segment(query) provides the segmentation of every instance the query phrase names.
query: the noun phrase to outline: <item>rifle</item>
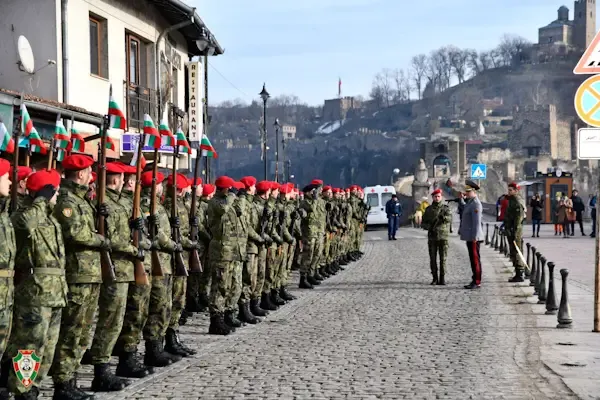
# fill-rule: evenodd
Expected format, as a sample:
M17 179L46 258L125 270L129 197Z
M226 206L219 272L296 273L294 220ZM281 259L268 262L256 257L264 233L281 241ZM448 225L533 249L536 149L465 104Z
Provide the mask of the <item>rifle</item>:
M105 114L101 129L99 154L97 172L98 181L97 188L97 195L98 207L105 202L106 180L106 147L108 131L107 130L109 123L109 116ZM114 282L116 279L115 272L115 268L110 255L110 252L106 250L101 250L101 266L103 282ZM106 233L106 223L104 215L98 215L97 227L98 234L105 237Z
M156 200L156 186L158 170L158 149L154 149L154 159L151 190L150 207L150 212L151 216L156 216L156 209L157 205ZM151 251L151 272L153 277L160 277L164 276L163 270L159 259L158 250L153 248ZM154 243L158 228L151 220L149 224L149 232L150 240ZM143 147L143 141L140 140L139 147Z
M266 202L265 205L263 209L263 214L261 218L260 232L261 236L265 236L264 235L268 226L268 212Z
M171 217L171 227L172 239L175 243L180 244L180 227L175 221L178 216L177 209L177 175L178 147L176 144L173 159L173 168L172 172L173 176L172 192ZM171 260L172 270L175 276L187 277L188 273L184 263L182 252L174 251Z
M144 257L144 251L139 246L142 232L136 229L132 233L132 238L133 244L138 250L138 255L134 260L134 276L136 285L143 286L148 286L149 282L142 260ZM141 175L142 171L141 165L143 144L145 135L142 133L140 142L137 149L136 181L136 185L134 191L133 201L132 220L137 220L140 216L141 190Z
M196 156L194 168L194 179L192 187L192 191L190 215L190 240L193 242L198 242L198 223L196 215L197 199L197 182L200 159L200 149L198 149ZM190 251L189 264L191 273L199 273L203 272L201 261L198 253L198 249L196 248Z

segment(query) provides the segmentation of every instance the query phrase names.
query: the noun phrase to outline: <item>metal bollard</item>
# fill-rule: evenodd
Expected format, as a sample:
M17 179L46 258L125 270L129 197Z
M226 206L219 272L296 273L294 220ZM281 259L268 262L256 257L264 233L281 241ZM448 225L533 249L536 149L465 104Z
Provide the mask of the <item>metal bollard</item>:
M495 230L496 234L495 235L494 250L498 250L499 248L499 227L497 226L495 226Z
M492 235L489 245L493 248L496 237L496 226L494 226Z
M500 240L499 247L498 249L501 254L503 253L504 245L504 235L501 231L500 234Z
M489 223L486 223L486 230L485 241L485 245L488 245L489 243Z
M554 277L554 270L555 264L552 262L548 262L549 284L548 291L546 299L546 310L545 314L549 315L553 315L557 314L558 307L556 297Z
M530 253L531 249L531 245L528 241L526 244L527 250L526 260L528 268L526 269L525 274L526 277L530 277L531 273Z
M537 261L535 278L534 279L534 292L533 294L534 296L539 294L539 282L541 275L540 266L541 268L541 253L538 251L536 254Z
M531 270L530 275L530 286L535 286L535 279L537 268L537 260L536 255L537 251L535 246L531 246L532 252Z
M507 257L509 256L510 252L510 246L509 241L507 235L504 235L505 244L504 247L504 256Z
M541 274L539 286L538 291L538 304L545 304L546 302L547 295L546 282L546 273L545 271L546 259L543 255L541 258Z
M561 295L560 306L558 310L558 317L557 315L558 323L557 328L572 328L573 324L572 323L573 321L570 307L568 297L567 282L567 278L569 273L568 269L561 269L560 273L562 277L562 291Z

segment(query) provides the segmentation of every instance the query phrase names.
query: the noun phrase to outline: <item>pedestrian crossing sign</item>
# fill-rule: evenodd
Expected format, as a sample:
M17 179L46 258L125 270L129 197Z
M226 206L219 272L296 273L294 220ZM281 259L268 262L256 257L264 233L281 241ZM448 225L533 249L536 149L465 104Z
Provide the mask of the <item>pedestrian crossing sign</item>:
M600 30L594 38L586 50L577 64L573 71L574 74L583 75L591 75L600 74Z
M487 165L485 164L472 164L471 167L471 179L486 179L487 173Z

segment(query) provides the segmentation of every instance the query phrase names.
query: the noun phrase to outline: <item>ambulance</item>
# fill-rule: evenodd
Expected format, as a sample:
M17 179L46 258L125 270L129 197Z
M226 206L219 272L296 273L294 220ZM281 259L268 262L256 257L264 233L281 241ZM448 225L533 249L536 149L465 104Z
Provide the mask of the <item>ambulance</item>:
M397 193L394 186L386 186L378 185L376 186L368 186L364 188L365 197L364 198L367 207L371 206L367 219L367 226L388 224L387 215L385 211L385 205L392 197L392 195Z

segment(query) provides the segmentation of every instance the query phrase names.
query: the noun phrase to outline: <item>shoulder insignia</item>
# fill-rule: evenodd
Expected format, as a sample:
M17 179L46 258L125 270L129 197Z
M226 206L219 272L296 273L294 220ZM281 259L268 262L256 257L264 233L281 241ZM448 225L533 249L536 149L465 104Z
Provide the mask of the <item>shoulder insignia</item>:
M66 217L69 218L71 217L73 212L72 208L65 208L62 210L62 214Z

